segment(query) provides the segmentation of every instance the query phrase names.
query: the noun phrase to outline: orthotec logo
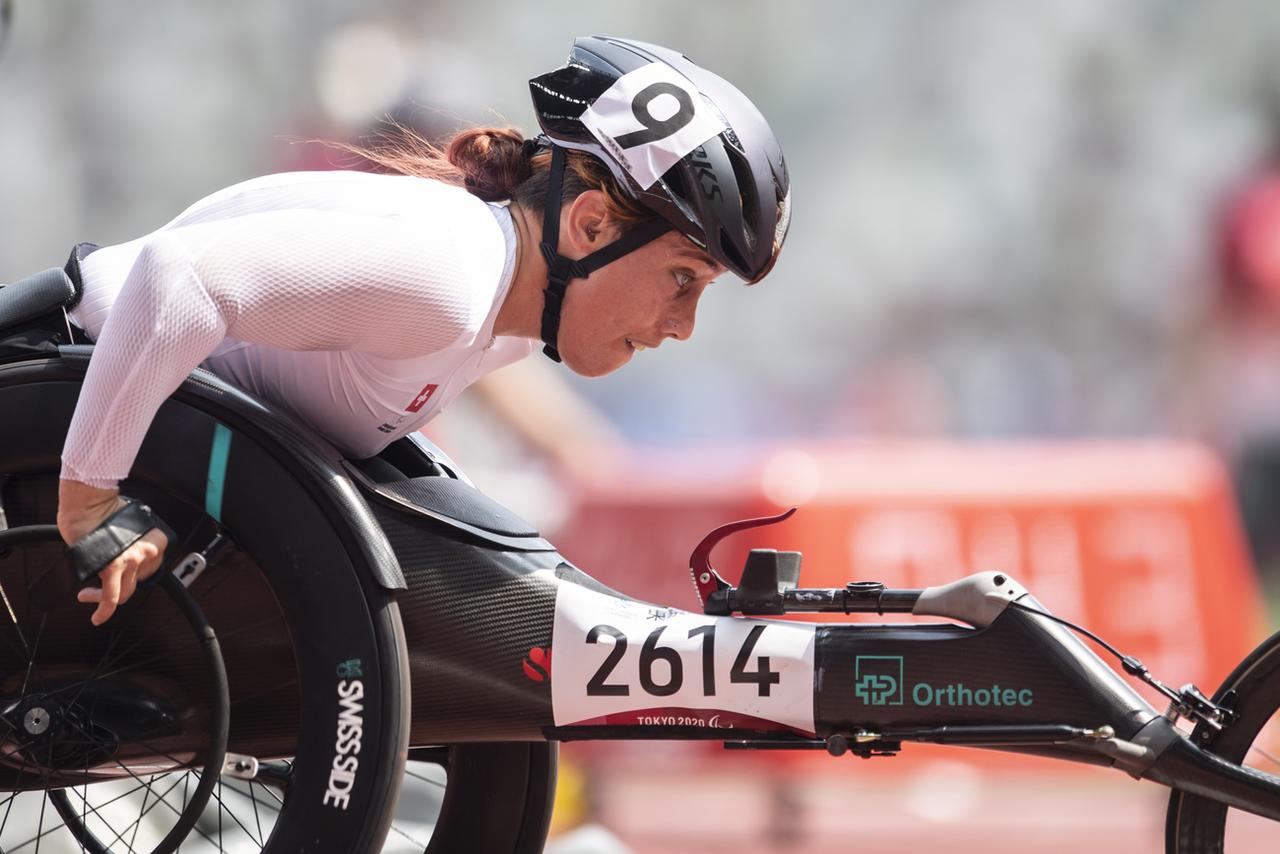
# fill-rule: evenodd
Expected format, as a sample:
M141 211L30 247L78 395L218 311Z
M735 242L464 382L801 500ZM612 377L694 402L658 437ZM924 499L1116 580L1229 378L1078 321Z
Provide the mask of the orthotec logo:
M903 705L903 658L899 656L857 656L855 662L855 694L864 704L873 706L896 705Z
M1002 686L997 683L988 686L976 687L959 682L937 684L918 682L911 686L908 693L905 683L903 656L857 656L855 660L855 696L867 706L904 706L904 697L909 693L911 704L918 707L941 706L964 707L1031 707L1034 703L1033 689Z

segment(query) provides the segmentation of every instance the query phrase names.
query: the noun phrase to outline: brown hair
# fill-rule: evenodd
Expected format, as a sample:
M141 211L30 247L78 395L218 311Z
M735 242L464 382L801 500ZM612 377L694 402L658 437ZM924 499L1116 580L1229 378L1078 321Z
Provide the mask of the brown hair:
M481 199L492 202L509 199L527 209L541 212L548 187L551 156L547 151L527 157L524 136L515 128L477 128L460 131L440 147L404 125L392 124L366 145L332 143L335 147L356 155L387 172L433 179L464 188ZM624 230L655 217L654 213L640 205L624 188L600 160L582 152L568 150L561 198L566 205L587 189L604 192L608 214L620 223Z

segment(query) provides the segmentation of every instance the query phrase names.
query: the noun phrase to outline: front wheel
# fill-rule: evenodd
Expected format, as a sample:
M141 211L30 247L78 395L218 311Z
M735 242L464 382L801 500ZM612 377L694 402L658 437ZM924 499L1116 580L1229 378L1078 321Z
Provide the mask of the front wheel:
M1273 774L1280 774L1280 633L1276 633L1254 650L1226 679L1213 697L1214 701L1235 711L1238 717L1228 728L1216 733L1202 724L1196 727L1191 739L1200 747L1229 761ZM1175 790L1171 795L1166 822L1166 851L1170 854L1260 854L1280 850L1280 826L1266 819L1236 810L1202 797Z
M537 854L543 850L551 818L557 770L558 746L555 742L516 742L512 743L474 743L411 749L400 801L383 854L441 854L459 851L490 851L505 854ZM424 810L421 805L435 794L437 801Z

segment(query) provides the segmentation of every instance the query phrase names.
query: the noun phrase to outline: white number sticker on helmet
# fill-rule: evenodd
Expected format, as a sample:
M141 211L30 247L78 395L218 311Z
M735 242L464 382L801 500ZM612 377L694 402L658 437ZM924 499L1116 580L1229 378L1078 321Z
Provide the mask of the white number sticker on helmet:
M723 118L685 77L663 63L652 63L621 77L586 109L580 119L601 144L618 160L643 189L648 189L664 173L682 158L725 129Z

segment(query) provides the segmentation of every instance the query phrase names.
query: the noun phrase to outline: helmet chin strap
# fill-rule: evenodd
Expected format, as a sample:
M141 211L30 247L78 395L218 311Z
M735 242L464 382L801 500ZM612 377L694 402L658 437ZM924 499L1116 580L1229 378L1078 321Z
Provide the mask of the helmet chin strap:
M570 282L577 278L585 278L593 271L647 244L671 229L670 225L657 217L629 231L616 241L578 260L572 260L558 253L559 230L563 182L566 157L565 151L561 146L553 145L548 188L543 220L543 233L540 250L548 267L548 284L544 292L544 304L541 326L541 336L544 346L543 353L555 362L562 362L557 346L557 341L564 296Z

